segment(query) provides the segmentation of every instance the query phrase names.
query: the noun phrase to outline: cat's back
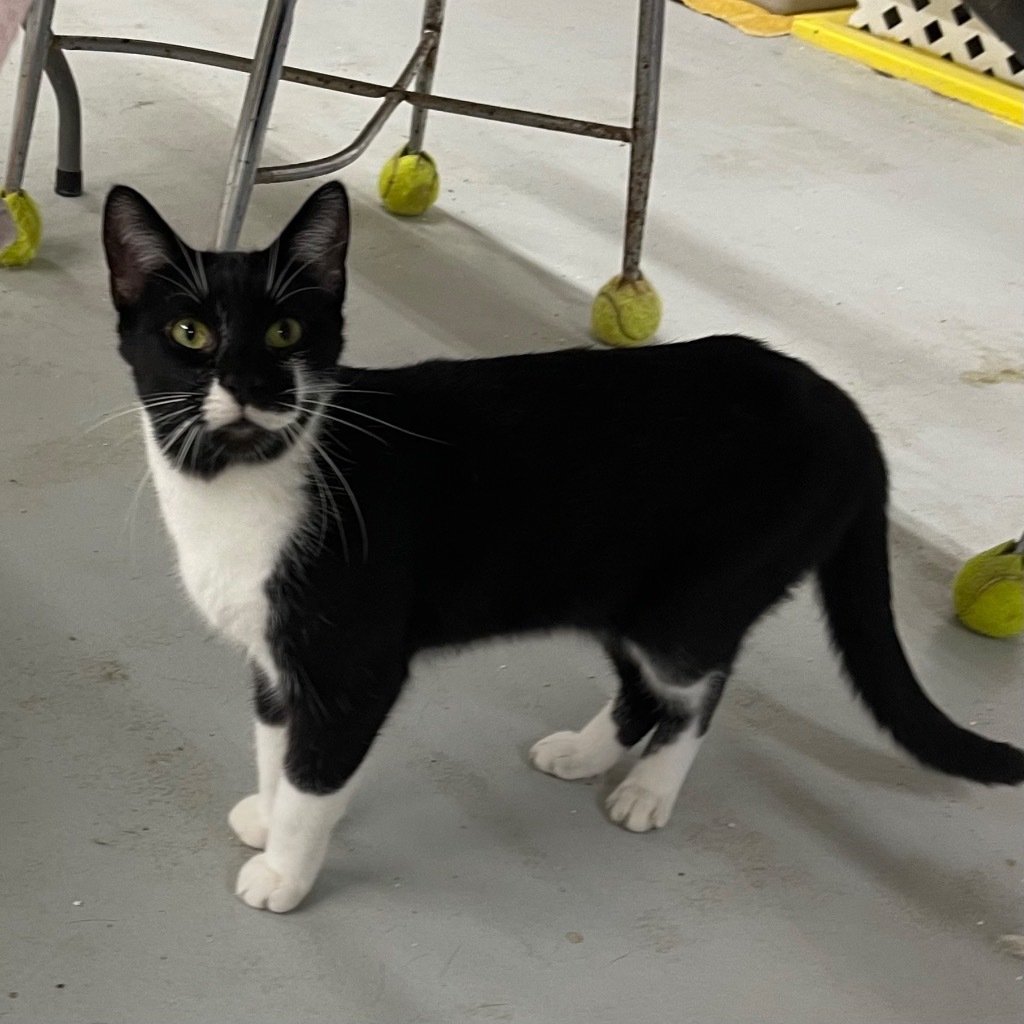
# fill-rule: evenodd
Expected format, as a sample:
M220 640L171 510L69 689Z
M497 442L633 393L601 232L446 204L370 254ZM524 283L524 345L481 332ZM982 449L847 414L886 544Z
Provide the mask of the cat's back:
M853 405L841 390L800 361L741 335L719 335L683 342L632 349L572 349L555 352L469 360L435 360L394 370L372 371L359 385L386 391L413 420L461 435L461 424L478 423L500 430L519 429L521 439L535 431L548 431L552 421L558 420L560 436L584 433L596 438L625 430L636 435L646 423L658 422L664 430L686 431L698 424L762 424L765 428L798 429L802 422L826 421Z
M756 383L771 379L797 388L829 383L806 364L743 335L718 335L681 342L625 349L569 349L552 352L460 360L440 359L384 371L359 371L370 374L366 381L376 384L378 376L389 385L410 396L442 390L454 394L480 395L489 398L504 392L515 393L529 386L541 394L555 390L565 396L590 394L629 384L642 386L645 391L720 395L723 391L743 389L748 382Z

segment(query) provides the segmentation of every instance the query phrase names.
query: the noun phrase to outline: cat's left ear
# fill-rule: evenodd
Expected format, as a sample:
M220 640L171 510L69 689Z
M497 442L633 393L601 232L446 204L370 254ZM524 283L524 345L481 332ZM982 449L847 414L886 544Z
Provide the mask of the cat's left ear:
M345 188L338 182L328 182L312 193L300 210L282 233L277 242L279 252L277 266L285 267L290 260L316 281L319 286L343 299L346 279L345 264L349 239L350 221L349 202Z

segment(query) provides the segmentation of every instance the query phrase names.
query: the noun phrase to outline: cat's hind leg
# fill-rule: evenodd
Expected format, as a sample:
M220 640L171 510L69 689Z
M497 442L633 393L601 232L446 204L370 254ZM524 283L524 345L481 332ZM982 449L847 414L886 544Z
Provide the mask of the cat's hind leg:
M763 613L781 599L812 562L808 548L793 541L788 548L777 539L742 536L713 575L700 584L661 594L654 603L633 612L633 619L621 644L638 666L643 685L660 710L657 725L643 754L605 803L610 819L627 829L639 832L665 826L714 714L745 635Z
M259 669L254 669L255 747L258 791L242 799L233 807L228 817L231 828L242 842L255 849L265 849L272 808L282 770L287 742L285 712L268 680Z
M634 648L634 652L650 692L661 704L661 716L642 755L625 778L607 798L606 809L612 821L631 831L644 832L667 824L685 779L696 756L722 694L728 673L724 668L703 671L686 668Z
M619 690L615 699L608 702L588 724L578 731L560 731L543 738L533 745L530 751L531 762L538 770L559 778L570 780L593 777L613 767L630 748L636 744L658 724L660 713L658 703L642 680L639 665L619 642L609 642L605 648L619 676Z

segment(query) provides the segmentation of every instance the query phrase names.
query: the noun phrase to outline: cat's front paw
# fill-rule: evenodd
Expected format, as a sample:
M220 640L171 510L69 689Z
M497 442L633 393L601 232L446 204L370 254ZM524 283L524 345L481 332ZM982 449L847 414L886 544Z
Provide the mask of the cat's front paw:
M676 793L661 793L635 782L630 782L628 778L611 793L606 802L606 809L611 820L629 831L644 832L663 827L668 823L675 803Z
M587 778L603 773L615 764L622 752L619 746L609 743L598 744L592 741L581 732L561 731L552 734L536 742L530 750L529 755L533 766L544 773L566 780L573 780Z
M244 798L233 807L228 816L229 825L240 840L248 846L262 850L266 845L269 824L264 801L259 794L253 794Z
M236 886L236 895L248 905L257 909L266 909L276 913L285 913L295 908L309 892L313 884L287 878L269 865L265 852L254 856L243 866L239 873Z

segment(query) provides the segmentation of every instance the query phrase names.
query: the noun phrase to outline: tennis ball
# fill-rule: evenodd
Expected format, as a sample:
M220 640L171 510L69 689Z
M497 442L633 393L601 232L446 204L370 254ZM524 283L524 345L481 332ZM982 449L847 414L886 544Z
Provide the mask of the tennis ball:
M385 206L391 213L402 216L417 216L423 214L438 198L440 186L439 174L432 158L426 153L408 153L404 147L384 164L378 182L378 189Z
M953 593L956 613L961 622L974 631L987 636L998 638L1009 637L1024 630L1024 554L1016 550L1016 541L1009 541L973 557L966 562L955 579Z
M620 275L613 278L600 289L593 303L591 322L592 332L600 341L613 346L630 346L642 344L652 337L660 323L662 311L661 299L651 284L641 276L633 282Z
M42 232L42 219L38 206L24 190L10 193L0 191L0 195L6 207L17 233L16 239L0 251L0 267L15 267L27 265L35 257L40 244Z

